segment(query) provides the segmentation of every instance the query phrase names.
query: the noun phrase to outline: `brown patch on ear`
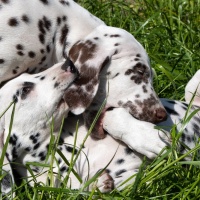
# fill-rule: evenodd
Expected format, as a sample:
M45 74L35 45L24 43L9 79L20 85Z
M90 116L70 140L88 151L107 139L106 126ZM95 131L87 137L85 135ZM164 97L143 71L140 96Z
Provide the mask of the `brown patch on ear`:
M82 110L81 108L84 108L84 110L89 106L93 98L92 97L90 94L83 90L84 89L78 86L74 86L76 87L70 88L65 92L64 98L66 102L70 108L71 112L75 114L80 114L82 111L79 112L73 111L79 108Z
M80 74L79 78L75 81L75 84L78 86L85 85L92 81L96 77L97 80L98 78L97 79L98 71L95 67L88 67L87 65L83 64L81 67L79 72Z
M80 60L78 61L82 64L84 64L87 60L91 59L95 56L97 49L97 45L91 41L89 40L84 41L86 42L81 42L79 41L73 45L69 52L69 57L75 62L76 62L78 58Z
M98 52L98 45L89 40L84 41L86 42L80 41L78 42L73 45L69 52L69 58L72 60L76 67L79 71L79 77L70 88L69 87L65 94L65 99L70 108L71 112L75 114L79 114L85 111L86 108L88 108L92 101L98 89L99 79L98 77L100 72L105 65L109 62L109 56L104 56L98 55L97 50Z

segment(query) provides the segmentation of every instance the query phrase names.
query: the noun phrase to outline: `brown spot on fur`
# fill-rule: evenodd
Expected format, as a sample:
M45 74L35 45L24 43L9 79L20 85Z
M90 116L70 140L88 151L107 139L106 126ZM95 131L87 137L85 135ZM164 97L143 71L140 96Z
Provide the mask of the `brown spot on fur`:
M66 39L67 35L69 31L68 26L65 24L61 30L60 44L63 45Z
M157 99L151 93L150 97L142 101L137 99L137 100L134 101L134 103L130 101L126 102L127 103L122 104L122 107L127 108L129 110L130 114L139 119L142 120L154 123L161 121L157 117L157 115L155 111L163 112L164 114L165 110L162 108L155 108L154 106L159 103ZM141 111L138 111L137 107L141 108Z
M143 84L142 89L143 87L143 92L146 93L148 92L145 84L144 86Z
M90 82L96 77L98 72L97 71L94 67L88 67L88 66L84 64L85 65L82 65L80 70L79 73L80 73L79 77L75 82L76 85L78 86L85 85Z
M94 89L93 85L91 84L87 84L86 86L86 90L89 92L93 91Z
M131 78L132 81L133 79L136 84L141 84L143 82L147 84L148 83L148 79L150 75L148 71L148 67L145 65L139 62L134 66L133 65L132 69L128 69L125 73L125 75L132 75Z

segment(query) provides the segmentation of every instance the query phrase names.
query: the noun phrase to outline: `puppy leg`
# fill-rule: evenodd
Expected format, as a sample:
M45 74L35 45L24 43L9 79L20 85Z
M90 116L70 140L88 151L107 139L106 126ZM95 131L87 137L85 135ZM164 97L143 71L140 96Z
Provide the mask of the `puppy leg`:
M169 136L169 134L162 131L154 128L155 125L151 123L143 121L138 120L133 117L123 108L115 108L114 110L108 111L105 113L103 121L103 126L106 131L112 136L116 139L123 141L126 144L132 149L146 156L151 159L155 158L160 152L160 151L170 143Z

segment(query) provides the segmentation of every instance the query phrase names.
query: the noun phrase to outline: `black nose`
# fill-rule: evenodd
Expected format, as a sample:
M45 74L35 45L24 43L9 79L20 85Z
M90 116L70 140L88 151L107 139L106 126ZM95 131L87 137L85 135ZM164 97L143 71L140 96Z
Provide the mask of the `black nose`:
M68 58L67 59L63 65L62 64L61 69L65 70L66 71L70 70L71 74L72 73L80 74L79 73L77 69L74 65L72 61Z

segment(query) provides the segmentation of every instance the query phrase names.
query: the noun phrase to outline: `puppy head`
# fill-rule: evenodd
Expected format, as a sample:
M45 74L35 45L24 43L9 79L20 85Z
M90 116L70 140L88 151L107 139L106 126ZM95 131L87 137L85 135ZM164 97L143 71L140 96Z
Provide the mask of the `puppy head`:
M75 68L69 66L65 63L60 63L55 65L51 68L38 74L31 75L29 74L23 74L16 78L10 81L1 88L0 93L0 105L1 103L0 113L3 113L8 107L11 102L15 102L15 109L14 116L13 129L20 131L26 134L32 131L37 131L37 129L44 129L49 126L49 121L53 119L55 123L55 129L59 127L62 118L67 115L70 109L69 105L64 101L63 97L64 93L68 88L74 81L76 79L77 75ZM1 119L1 129L5 129L7 134L9 128L11 112L12 112L12 105L4 114Z

